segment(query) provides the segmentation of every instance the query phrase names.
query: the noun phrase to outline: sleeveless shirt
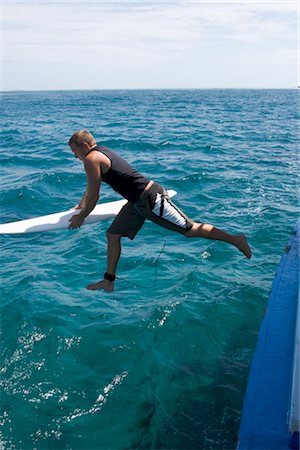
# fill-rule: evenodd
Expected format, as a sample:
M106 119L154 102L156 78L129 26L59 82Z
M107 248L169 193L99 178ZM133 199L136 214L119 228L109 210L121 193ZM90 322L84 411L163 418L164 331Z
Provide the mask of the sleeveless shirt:
M117 192L128 200L134 203L138 200L143 191L150 180L149 180L142 175L126 161L111 149L103 146L96 146L95 150L99 151L109 158L111 162L111 166L105 174L102 173L102 180L108 184Z

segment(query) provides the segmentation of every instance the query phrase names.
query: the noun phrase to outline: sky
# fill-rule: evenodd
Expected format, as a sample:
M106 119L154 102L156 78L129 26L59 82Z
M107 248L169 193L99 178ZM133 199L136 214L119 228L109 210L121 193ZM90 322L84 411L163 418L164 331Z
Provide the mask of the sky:
M33 1L1 0L1 91L20 90L111 89L182 89L205 88L295 88L299 83L299 0L272 1L256 0L190 0L148 1L144 0L76 1L47 0Z

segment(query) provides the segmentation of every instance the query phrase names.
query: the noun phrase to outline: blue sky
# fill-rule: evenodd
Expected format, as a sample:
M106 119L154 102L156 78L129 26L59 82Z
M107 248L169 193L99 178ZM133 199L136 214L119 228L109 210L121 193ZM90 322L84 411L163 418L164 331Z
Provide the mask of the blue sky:
M2 1L2 90L96 89L187 88L294 88L298 83L298 0L270 1L193 1L189 0L183 1L78 1L10 1Z

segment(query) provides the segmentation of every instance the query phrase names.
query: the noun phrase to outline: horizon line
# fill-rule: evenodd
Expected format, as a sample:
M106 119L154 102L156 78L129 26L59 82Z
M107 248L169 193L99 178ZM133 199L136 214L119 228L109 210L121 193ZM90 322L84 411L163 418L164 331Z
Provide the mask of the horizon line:
M175 90L173 91L184 90L241 90L289 90L300 89L300 85L295 85L291 87L224 87L194 87L186 88L188 87L169 88L165 87L157 88L98 88L70 88L72 89L64 88L36 89L10 89L6 90L0 89L0 93L23 92L59 92L90 91L166 91Z

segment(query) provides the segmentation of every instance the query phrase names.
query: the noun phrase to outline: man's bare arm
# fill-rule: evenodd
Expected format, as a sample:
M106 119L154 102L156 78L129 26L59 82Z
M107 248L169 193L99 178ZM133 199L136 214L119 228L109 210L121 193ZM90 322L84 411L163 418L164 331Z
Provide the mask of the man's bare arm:
M79 214L80 217L84 219L95 207L100 197L99 193L102 179L101 174L100 166L99 162L95 159L89 159L85 161L84 165L87 176L87 187L86 192L80 204L82 208Z
M85 170L87 175L87 187L86 192L83 198L83 202L82 207L79 214L74 215L70 220L70 224L69 228L77 228L81 226L84 220L88 215L93 210L97 203L99 199L99 193L102 179L101 175L101 171L99 161L91 158L84 161Z
M86 202L86 200L88 192L86 191L79 204L78 203L78 208L83 208L85 206Z
M75 208L75 209L79 209L84 208L86 204L86 200L88 195L88 191L86 188L86 191L79 203Z

